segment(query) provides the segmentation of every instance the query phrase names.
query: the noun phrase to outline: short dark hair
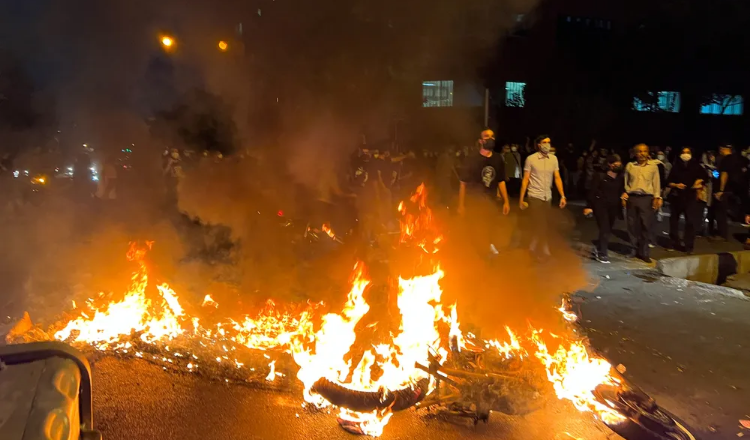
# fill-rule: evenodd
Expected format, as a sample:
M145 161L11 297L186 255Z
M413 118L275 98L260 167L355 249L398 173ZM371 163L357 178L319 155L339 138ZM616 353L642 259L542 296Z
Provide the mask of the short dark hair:
M621 162L621 157L617 154L611 154L607 156L607 162L608 164L612 164L617 162Z
M539 135L535 140L535 146L537 146L545 139L549 138L551 136L545 135Z

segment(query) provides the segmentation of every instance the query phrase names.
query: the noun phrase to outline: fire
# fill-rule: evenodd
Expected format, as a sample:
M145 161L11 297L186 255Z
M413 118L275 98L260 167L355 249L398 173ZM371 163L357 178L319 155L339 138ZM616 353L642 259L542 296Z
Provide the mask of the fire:
M572 312L568 311L567 306L565 299L563 299L561 305L558 309L561 313L564 319L569 322L577 322L578 318L577 314L576 314Z
M334 231L333 231L328 223L324 223L322 226L322 231L326 233L330 238L335 239L336 237Z
M615 424L624 421L625 417L613 409L599 402L594 398L593 393L596 387L603 384L614 385L619 385L618 380L610 374L613 366L603 359L591 357L586 348L580 341L573 342L567 349L561 344L555 353L550 353L546 345L540 338L540 332L534 332L532 338L537 347L535 355L545 366L548 378L553 385L558 398L570 400L579 411L592 411L606 423Z
M72 342L85 342L100 350L127 348L123 337L134 332L140 333L140 338L147 343L159 340L168 340L173 339L183 333L179 319L184 313L176 294L165 284L157 287L158 295L147 294L148 279L147 268L144 259L147 249L150 249L152 243L148 242L145 247L139 247L136 243L132 243L127 255L128 259L138 264L138 270L134 273L130 287L122 300L110 303L104 308L91 307L92 318L82 311L82 316L70 322L61 330L55 333L54 338L60 340L68 340L72 337Z
M398 328L378 329L383 323L363 320L372 309L365 296L383 294L381 290L374 289L365 264L359 261L354 266L346 299L340 312L318 313L323 303L281 308L271 299L257 315L205 324L183 307L178 296L167 283L150 288L145 255L152 245L140 246L131 244L127 257L137 265L130 287L118 301L104 296L73 305L79 316L54 334L55 339L94 346L98 350L128 351L132 346L130 338L137 337L141 343L165 345L178 338L190 338L222 352L207 357L222 365L240 368L245 364L229 356L236 347L262 351L270 363L265 380L272 381L283 374L277 371L277 354L289 353L299 369L295 375L304 387L303 399L318 408L332 407L331 403L314 391L314 384L323 379L351 390L374 392L387 396L423 381L430 375L414 365L428 364L431 357L441 363L447 361L452 349L460 351L471 345L493 350L506 359L514 358L540 362L558 398L570 400L579 411L592 412L607 423L615 423L624 419L618 412L596 400L592 392L601 384L617 385L618 381L611 374L611 365L604 360L590 355L582 341L561 344L552 352L541 338L542 331L531 329L529 336L521 336L506 326L507 341L479 340L471 333L464 335L461 331L457 304L443 305L441 281L445 274L437 257L443 237L436 227L431 211L426 202L426 188L421 184L408 202L401 202L398 208L401 215L400 243L421 250L420 262L423 273L409 277L399 277L393 286L397 289L396 305L400 313ZM337 409L340 422L370 436L379 436L393 414L390 407L370 412L358 412L344 408ZM188 371L198 371L199 356L172 351L174 358L186 358ZM364 338L360 329L365 322L381 339L369 341ZM218 308L218 303L207 293L199 306ZM559 310L567 321L574 321L578 317L567 310L564 300ZM322 230L335 240L335 235L328 224L322 224ZM143 353L135 351L135 356L144 357Z
M309 339L313 332L312 321L315 305L309 307L299 315L289 312L281 312L276 309L276 305L272 300L268 300L264 309L254 318L248 316L241 322L230 321L232 328L235 332L232 340L248 348L260 350L266 350L286 347L291 343L293 338Z
M202 305L204 307L208 306L211 307L218 308L218 303L209 295L211 294L207 294L204 298Z

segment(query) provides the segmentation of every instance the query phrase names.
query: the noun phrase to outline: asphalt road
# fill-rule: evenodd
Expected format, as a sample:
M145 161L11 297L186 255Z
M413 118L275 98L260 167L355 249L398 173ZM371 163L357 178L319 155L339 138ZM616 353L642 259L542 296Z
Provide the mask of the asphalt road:
M642 269L631 261L613 261L612 265L588 264L596 288L589 292L579 292L582 321L594 347L602 351L612 363L622 363L627 369L627 376L665 407L699 431L702 439L735 439L742 436L750 436L750 431L739 426L739 419L750 419L750 299L726 289L660 276L654 271Z
M301 408L301 394L288 388L273 390L214 381L196 375L163 370L160 366L136 359L120 359L105 357L94 364L95 407L95 425L103 434L105 440L233 440L286 439L327 440L356 438L339 427L335 415ZM493 413L489 423L475 426L468 422L452 423L438 419L422 410L418 412L409 410L395 414L386 429L381 439L419 439L442 440L460 439L547 440L581 439L592 440L612 440L620 438L590 415L579 413L570 403L554 400L543 409L523 417L512 417Z

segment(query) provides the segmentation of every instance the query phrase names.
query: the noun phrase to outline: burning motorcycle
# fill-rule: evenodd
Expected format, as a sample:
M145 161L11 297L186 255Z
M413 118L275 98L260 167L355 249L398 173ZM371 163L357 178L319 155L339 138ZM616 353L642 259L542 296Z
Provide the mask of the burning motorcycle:
M493 411L513 416L524 415L542 408L546 402L544 387L549 384L538 370L523 367L523 359L503 356L495 351L468 344L461 350L454 339L450 361L441 364L437 356L430 356L427 365L418 363L414 366L430 376L404 389L393 391L381 390L372 392L354 391L326 379L318 380L312 389L334 405L363 413L378 411L400 411L408 408L427 409L447 418L468 419L476 425L481 421L487 423ZM598 385L591 393L589 405L599 407L598 417L611 429L627 439L680 440L696 440L697 436L674 416L663 409L641 389L630 383L615 370L610 370L612 381ZM362 434L359 424L338 419L343 428L353 433Z

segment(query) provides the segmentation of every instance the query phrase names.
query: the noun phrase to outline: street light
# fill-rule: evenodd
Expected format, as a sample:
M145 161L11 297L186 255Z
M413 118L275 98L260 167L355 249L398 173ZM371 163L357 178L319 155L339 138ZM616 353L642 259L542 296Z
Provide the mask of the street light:
M222 40L218 42L218 49L223 52L227 51L228 49L228 44L227 42Z
M175 42L173 38L169 36L165 35L164 35L160 37L161 46L162 45L163 46L165 50L169 50L173 48L175 44Z

